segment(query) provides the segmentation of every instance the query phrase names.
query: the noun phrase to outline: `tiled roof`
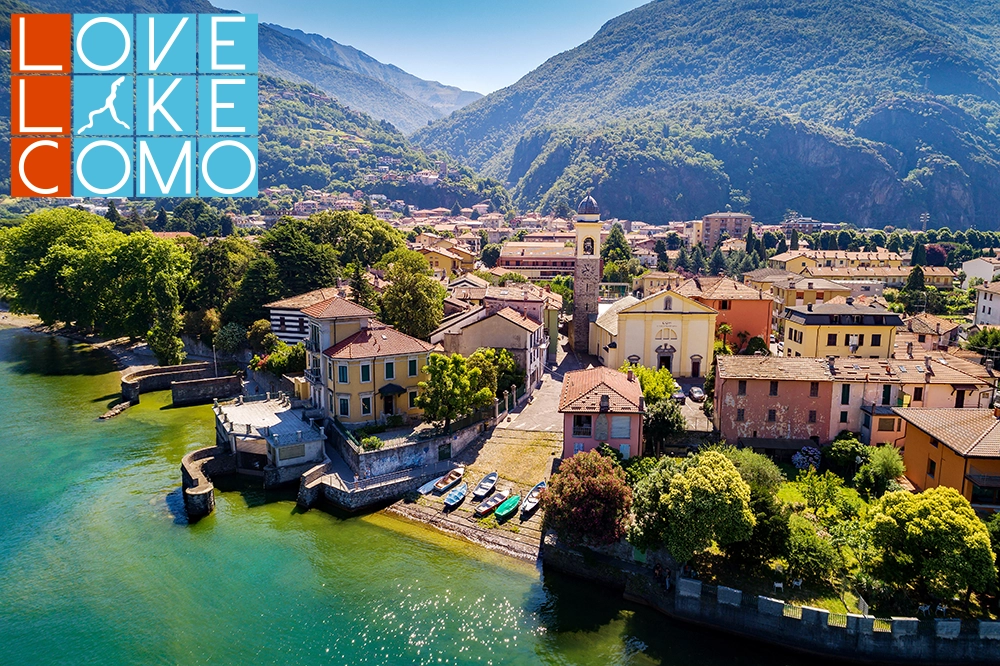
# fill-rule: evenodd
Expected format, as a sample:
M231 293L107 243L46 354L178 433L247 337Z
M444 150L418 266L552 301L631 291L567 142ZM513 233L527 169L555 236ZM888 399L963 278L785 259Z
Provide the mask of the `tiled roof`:
M490 286L486 288L485 297L500 300L523 301L527 300L542 301L543 297L541 290L533 285L523 284L513 284L504 286Z
M641 302L633 296L627 296L612 304L607 310L599 315L596 320L596 324L612 335L617 337L618 331L618 316L620 311Z
M501 248L501 258L520 257L553 257L574 258L576 251L574 247L568 246L561 242L507 242Z
M647 272L638 277L643 280L649 279L660 280L681 280L682 276L675 272L653 271Z
M1000 421L991 409L975 409L953 408L939 409L895 408L893 411L909 423L941 442L960 455L969 457L1000 458Z
M796 274L789 276L787 280L783 279L775 280L774 285L779 288L800 290L829 291L851 291L850 287L822 278L811 277Z
M796 278L800 275L783 269L777 268L765 267L744 273L744 279L759 282L763 281L774 282L784 278Z
M427 352L433 349L434 345L412 337L382 323L373 320L368 328L363 329L324 351L326 356L336 359L347 360L395 356Z
M750 287L727 277L695 277L683 283L674 289L675 292L688 297L698 297L710 300L771 300L771 294L765 295L758 290Z
M989 293L1000 294L1000 282L989 282L977 286L975 290Z
M834 376L837 381L855 380L882 383L921 384L952 384L986 386L989 382L981 380L978 375L968 373L968 362L955 358L949 359L940 354L916 354L919 349L915 351L915 358L870 359L839 357L834 360Z
M914 333L919 334L940 335L947 334L957 328L958 324L928 313L920 313L904 320L904 323L908 329Z
M482 300L485 296L487 292L487 288L479 288L457 287L452 292L453 297L464 300Z
M725 356L717 356L717 376L726 379L750 379L804 381L832 381L833 377L827 359L800 357L791 358L760 356Z
M564 377L559 406L559 412L585 412L594 413L600 411L601 396L605 395L609 396L609 413L641 413L644 409L640 384L636 377L631 382L625 373L602 366L594 368L567 372Z
M912 269L909 265L896 267L886 266L851 267L837 267L817 266L806 268L806 274L821 277L908 277ZM954 277L955 273L946 267L921 267L926 278L936 276L943 277Z
M320 302L335 298L339 295L339 290L335 288L323 288L290 297L267 304L263 307L271 309L287 309L300 310Z
M337 296L320 301L302 309L303 314L315 319L351 318L356 317L372 317L376 314L370 310L347 299Z
M530 332L536 331L541 325L541 323L516 311L509 307L505 307L491 316L499 317L517 325Z

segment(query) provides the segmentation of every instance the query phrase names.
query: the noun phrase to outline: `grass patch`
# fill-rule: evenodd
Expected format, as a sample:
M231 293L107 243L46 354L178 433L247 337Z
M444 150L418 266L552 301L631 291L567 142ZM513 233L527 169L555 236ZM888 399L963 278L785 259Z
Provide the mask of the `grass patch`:
M500 526L494 514L490 512L490 514L484 517L475 519L479 526L485 529L496 529Z

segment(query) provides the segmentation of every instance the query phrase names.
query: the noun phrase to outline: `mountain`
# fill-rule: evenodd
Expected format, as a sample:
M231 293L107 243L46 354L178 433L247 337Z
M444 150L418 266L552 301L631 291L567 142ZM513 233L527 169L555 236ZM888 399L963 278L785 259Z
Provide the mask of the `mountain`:
M820 0L657 0L607 22L590 41L552 58L508 88L497 91L416 133L419 144L440 149L507 183L521 207L545 207L593 188L608 194L602 204L607 214L656 222L694 217L726 205L748 211L764 221L778 221L788 208L822 219L880 226L913 224L927 211L935 224L996 228L1000 220L1000 29L993 0L868 0L862 4ZM613 142L626 136L632 151Z
M368 77L381 81L423 104L435 110L443 117L483 97L480 93L463 90L457 87L445 85L435 81L427 81L408 73L394 65L382 63L364 52L348 45L344 45L320 35L287 28L274 24L265 24L270 28L295 39L327 57L336 64Z

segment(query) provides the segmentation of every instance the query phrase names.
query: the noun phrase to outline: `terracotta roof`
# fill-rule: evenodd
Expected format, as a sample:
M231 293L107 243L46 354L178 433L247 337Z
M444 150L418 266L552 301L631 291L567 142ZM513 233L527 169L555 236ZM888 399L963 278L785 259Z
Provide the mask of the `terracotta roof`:
M518 257L548 257L552 256L556 257L571 258L575 257L576 249L571 246L567 246L561 242L508 242L503 245L501 249L501 258Z
M264 307L271 309L285 309L300 310L320 302L335 298L340 295L338 289L334 288L323 288L283 299L266 304Z
M840 381L848 380L869 381L879 383L922 384L949 384L972 385L985 388L990 382L968 372L968 362L961 359L949 359L940 354L932 354L921 349L915 349L915 358L870 359L839 357L834 360L834 378Z
M991 409L975 409L953 408L940 409L894 408L894 412L912 425L933 437L960 455L967 457L1000 458L1000 421Z
M728 277L695 277L683 283L674 289L675 292L688 297L698 297L711 300L771 300L771 294L764 295L761 291L745 285Z
M530 332L536 331L542 324L527 316L509 307L505 307L491 316L500 317Z
M959 326L953 322L928 313L920 313L904 320L907 329L917 334L942 335L950 333Z
M596 320L596 324L612 335L617 337L618 331L618 316L621 310L625 309L640 302L637 298L631 296L627 296L615 302L604 312L599 315Z
M735 356L722 355L717 357L717 377L728 379L753 379L799 381L832 381L833 377L827 359L801 357Z
M457 287L452 292L453 297L465 300L481 300L485 297L487 290L486 288L479 288Z
M162 239L193 238L196 238L195 234L185 231L155 231L151 233L156 237Z
M911 266L901 266L897 267L883 266L855 267L837 267L817 266L806 268L806 273L817 277L908 277L912 270ZM928 277L939 276L954 277L955 273L946 267L922 267L924 275Z
M786 279L782 278L774 281L774 286L785 289L824 291L851 291L851 287L821 278L812 277L793 274ZM828 302L828 298L823 302Z
M433 349L434 345L412 337L401 332L380 322L373 320L368 328L363 329L324 351L324 355L336 359L347 360L395 356L427 352Z
M302 309L303 314L315 319L329 319L349 317L373 317L375 313L364 307L344 298L335 296L330 298L320 301Z
M564 377L558 412L584 412L595 413L600 411L601 396L609 396L609 413L640 413L644 411L641 386L637 378L630 381L625 373L602 366L594 368L567 372Z
M529 284L526 283L522 284L513 284L502 286L490 286L485 289L485 298L488 298L507 301L527 301L525 300L539 301L543 300L542 290Z
M800 277L799 275L783 269L766 267L744 273L744 280L748 280L756 282L776 282L787 278Z
M1000 282L989 282L977 286L975 290L989 293L993 293L1000 294Z
M681 275L675 272L653 271L649 271L639 276L639 279L644 280L648 279L671 280L681 281L682 277Z
M788 261L801 256L817 260L836 259L863 261L902 261L901 255L884 249L876 252L862 251L823 250L801 249L774 255L770 259L778 261Z

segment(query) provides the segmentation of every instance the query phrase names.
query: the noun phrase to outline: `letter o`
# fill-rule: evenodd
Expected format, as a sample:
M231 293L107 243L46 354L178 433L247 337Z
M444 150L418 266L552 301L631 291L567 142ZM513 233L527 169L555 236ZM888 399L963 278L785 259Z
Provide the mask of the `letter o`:
M132 47L131 39L126 28L118 21L110 17L102 17L93 18L84 24L77 35L76 43L77 53L84 64L93 69L99 71L111 71L124 63L127 58L131 55ZM106 23L111 24L118 28L125 40L125 47L121 56L115 62L110 65L98 65L92 62L86 55L83 48L83 39L86 32L91 26L99 23Z
M99 140L87 145L80 153L76 161L76 174L81 183L89 190L99 195L108 195L113 193L125 185L132 172L132 167L131 160L125 149L116 143L106 140ZM92 186L84 175L82 167L84 159L91 150L100 146L107 146L116 150L123 159L125 166L125 173L119 182L111 188L100 188Z
M257 166L252 152L243 144L234 140L224 140L216 143L209 148L202 157L202 174L205 181L211 188L223 195L234 195L239 193L249 186L255 177ZM216 185L209 175L208 170L209 162L210 158L219 147L230 146L239 148L248 158L250 163L250 169L249 174L245 181L237 188L224 188Z

